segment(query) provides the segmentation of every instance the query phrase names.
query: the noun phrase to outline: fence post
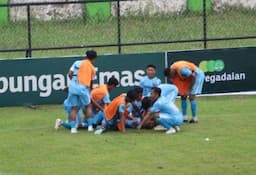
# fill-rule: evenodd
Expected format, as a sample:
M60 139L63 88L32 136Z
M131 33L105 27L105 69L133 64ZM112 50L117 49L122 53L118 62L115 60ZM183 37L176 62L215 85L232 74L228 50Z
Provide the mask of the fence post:
M32 56L32 51L31 47L32 49L31 32L31 20L30 9L30 5L25 6L27 7L27 26L28 42L28 48L26 52L26 56L27 58L31 58Z
M208 48L207 47L207 23L206 8L206 0L203 0L203 37L204 49Z
M120 9L120 0L117 0L117 24L118 38L118 53L121 54L121 24Z

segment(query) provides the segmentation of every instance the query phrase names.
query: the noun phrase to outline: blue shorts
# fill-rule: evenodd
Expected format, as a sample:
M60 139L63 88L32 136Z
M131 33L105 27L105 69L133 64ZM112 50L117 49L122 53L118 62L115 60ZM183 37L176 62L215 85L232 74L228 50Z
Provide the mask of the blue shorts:
M70 102L72 106L78 106L80 105L85 106L89 104L90 104L91 101L90 92L89 88L80 84L76 81L71 81L69 85L69 97L68 97Z
M172 115L165 113L160 113L159 115L159 119L158 117L156 121L157 123L158 124L159 124L168 129L171 127L178 126L182 125L183 121L183 117L181 113L177 113L176 115Z
M66 111L67 115L67 120L70 121L71 119L71 114L72 108L71 103L70 103L68 98L66 99L65 100L63 104L64 106L64 110ZM76 121L78 124L82 123L82 117L80 115L79 111L80 107L78 107L78 110L76 116Z
M205 76L203 71L199 69L196 69L195 74L196 74L195 79L194 85L192 87L190 91L190 94L193 95L201 94L202 92L203 85Z

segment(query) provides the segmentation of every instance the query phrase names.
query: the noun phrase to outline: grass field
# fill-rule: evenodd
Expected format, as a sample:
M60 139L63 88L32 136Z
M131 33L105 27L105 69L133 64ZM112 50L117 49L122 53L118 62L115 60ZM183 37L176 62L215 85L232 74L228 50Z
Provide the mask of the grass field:
M118 132L108 132L102 136L97 136L84 130L75 135L71 135L69 131L61 128L58 132L53 129L55 119L59 117L65 119L65 114L61 105L43 106L39 106L35 110L23 107L1 108L0 113L0 175L47 175L51 174L72 175L89 174L98 175L139 175L143 174L154 175L180 175L184 174L197 175L214 175L218 174L233 175L254 175L256 170L256 138L255 134L256 130L255 126L256 118L255 108L256 104L255 96L229 96L225 97L199 97L199 123L195 125L184 124L181 132L174 135L167 135L163 133L146 130L139 132L135 130L128 130L127 134L122 134ZM209 137L209 141L204 140Z
M45 47L68 46L77 45L108 44L117 43L117 27L116 18L113 17L108 20L94 23L86 23L81 19L66 21L58 21L44 22L32 21L32 47ZM187 13L187 14L171 16L158 16L150 17L146 16L134 17L122 17L121 22L121 41L125 43L130 42L144 42L170 40L203 39L203 19L201 15ZM256 35L256 16L254 11L245 11L237 9L233 9L220 13L211 13L207 18L207 38L214 38L242 36ZM0 28L0 48L27 48L27 33L26 22L15 22ZM137 46L122 47L122 53L134 53L151 52L171 50L198 49L203 49L203 42L197 43L189 43ZM221 48L249 46L255 46L256 39L240 40L230 41L208 42L208 48ZM85 49L74 49L72 50L34 51L32 56L36 57L74 55L79 55L83 54ZM24 57L25 52L17 52L13 53L0 53L0 58L7 58ZM116 54L118 50L116 47L111 47L107 48L96 48L100 54L107 54L111 53Z

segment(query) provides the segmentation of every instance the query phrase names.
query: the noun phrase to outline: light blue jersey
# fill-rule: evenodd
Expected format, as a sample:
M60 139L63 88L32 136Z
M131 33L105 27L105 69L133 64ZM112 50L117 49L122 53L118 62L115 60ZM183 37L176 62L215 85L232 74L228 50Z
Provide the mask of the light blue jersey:
M157 122L162 125L168 129L171 127L178 126L180 126L181 125L183 121L183 117L178 108L174 103L170 102L165 98L163 97L159 97L157 100L149 110L152 113L160 113Z
M151 89L154 87L158 87L161 83L161 80L160 79L156 77L155 77L151 79L147 77L149 76L144 76L140 81L140 87L144 88L143 89L143 96L150 96Z
M111 102L110 98L110 94L108 92L103 98L96 102L100 105L103 104L108 104Z
M178 94L178 89L175 85L169 84L161 84L158 86L161 90L161 96L166 98L169 102L173 102L174 103L176 98Z
M82 60L78 60L80 61L75 61L69 70L73 72L73 76L71 81L68 86L69 88L69 100L72 106L78 106L82 105L85 106L89 104L90 102L90 92L89 88L84 86L84 85L79 84L77 80L77 74L79 69L82 62Z
M79 68L82 62L82 60L78 60L77 62L76 60L70 68L70 72L71 70L73 72L73 76L71 80L73 81L77 81L77 76Z

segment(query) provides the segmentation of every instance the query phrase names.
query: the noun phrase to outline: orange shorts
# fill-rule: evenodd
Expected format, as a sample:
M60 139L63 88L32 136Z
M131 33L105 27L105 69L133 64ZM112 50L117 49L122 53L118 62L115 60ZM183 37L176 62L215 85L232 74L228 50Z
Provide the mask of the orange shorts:
M192 86L192 79L190 78L182 79L178 76L177 76L172 79L172 83L177 86L179 93L179 95L183 96L185 95L189 95L190 90Z

